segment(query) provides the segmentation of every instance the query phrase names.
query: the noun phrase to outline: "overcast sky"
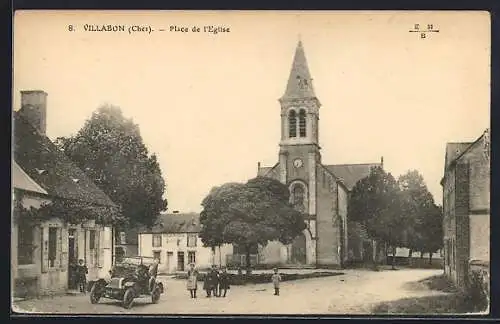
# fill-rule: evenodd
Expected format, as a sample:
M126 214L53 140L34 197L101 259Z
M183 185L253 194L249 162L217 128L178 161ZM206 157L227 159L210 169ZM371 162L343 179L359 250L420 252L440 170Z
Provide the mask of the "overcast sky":
M319 13L237 12L212 13L148 12L71 12L16 13L14 22L14 110L20 109L20 90L45 90L48 94L47 132L50 139L75 134L98 107L105 103L117 105L140 126L142 136L149 150L157 154L167 185L166 195L170 211L201 211L200 202L213 186L232 181L244 181L257 175L257 161L269 166L277 163L280 132L280 107L277 100L284 92L299 34L303 42L316 93L323 106L320 110L320 140L323 164L379 162L383 155L385 168L396 177L412 168L420 172L438 203L443 199L439 182L442 177L446 142L474 141L490 125L490 21L487 13L475 12L399 12L323 12ZM84 24L114 24L150 26L156 30L163 28L165 32L140 33L84 32ZM216 34L191 32L192 26L227 26L231 32ZM429 24L440 31L421 40L419 34L409 32L417 22L423 29ZM168 32L171 25L189 27L190 33ZM68 24L74 25L76 30L68 32Z

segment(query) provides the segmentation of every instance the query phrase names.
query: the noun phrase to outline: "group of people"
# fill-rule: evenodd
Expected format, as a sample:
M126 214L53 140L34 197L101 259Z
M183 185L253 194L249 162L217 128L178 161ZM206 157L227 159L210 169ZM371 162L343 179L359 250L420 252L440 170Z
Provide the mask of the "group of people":
M206 292L206 297L210 298L213 294L214 297L226 297L227 291L230 289L229 276L225 267L219 272L216 265L213 265L211 270L207 273L204 279L203 288ZM190 268L188 271L187 288L190 292L191 298L197 298L196 294L198 286L198 280L199 272L195 269L194 264L190 264Z
M220 273L217 269L217 266L213 265L210 271L205 276L202 289L206 291L206 297L208 298L212 296L217 297L226 297L227 292L230 288L230 284L229 275L225 266ZM191 298L197 298L196 294L198 286L198 280L199 272L195 268L194 264L190 264L190 267L187 273L187 289L190 293ZM271 278L274 289L274 295L279 296L281 277L276 267Z

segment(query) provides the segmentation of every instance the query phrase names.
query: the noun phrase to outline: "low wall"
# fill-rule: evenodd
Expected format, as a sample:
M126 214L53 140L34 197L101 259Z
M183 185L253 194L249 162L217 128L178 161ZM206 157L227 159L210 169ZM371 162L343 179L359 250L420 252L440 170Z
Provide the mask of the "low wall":
M433 269L444 269L444 261L442 258L432 259L432 263L429 263L429 258L416 258L400 257L396 256L394 262L395 266L403 266L412 268ZM386 265L392 265L392 256L387 256Z

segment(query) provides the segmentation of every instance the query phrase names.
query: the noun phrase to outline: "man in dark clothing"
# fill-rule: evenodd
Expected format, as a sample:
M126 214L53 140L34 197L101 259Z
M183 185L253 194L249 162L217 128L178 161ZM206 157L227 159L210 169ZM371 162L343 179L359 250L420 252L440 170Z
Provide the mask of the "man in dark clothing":
M217 291L218 283L218 272L215 265L213 265L211 270L207 273L205 277L203 289L207 292L207 297L211 297L212 293L216 298L218 295Z
M78 268L77 274L78 272L78 286L80 290L80 292L86 293L86 288L88 269L86 265L84 264L84 260L80 258L78 266L77 270Z
M219 297L218 289L219 283L219 273L216 265L214 265L212 266L212 270L210 273L210 277L211 277L210 281L212 285L212 292L215 297Z
M229 279L229 275L227 272L226 268L223 268L223 270L219 275L219 294L218 296L220 297L222 293L222 290L224 290L223 296L221 297L226 297L227 290L230 289Z

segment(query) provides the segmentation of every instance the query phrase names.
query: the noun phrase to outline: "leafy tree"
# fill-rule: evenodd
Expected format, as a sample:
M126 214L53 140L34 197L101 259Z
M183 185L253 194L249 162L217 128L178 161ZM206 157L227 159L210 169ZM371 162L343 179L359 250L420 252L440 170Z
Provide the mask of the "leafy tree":
M437 251L441 247L442 235L442 222L441 209L435 205L432 194L428 190L423 178L416 170L412 170L399 177L398 184L401 190L401 202L402 214L405 220L406 225L404 231L405 236L404 245L409 248L409 257L410 259L413 251L420 251L422 255L429 250Z
M375 167L371 169L370 175L358 181L353 189L349 199L348 210L348 217L352 220L359 222L365 226L368 234L372 239L388 243L393 246L399 246L403 240L403 236L404 220L401 216L401 212L399 200L399 189L396 181L390 173L386 173L381 167ZM374 265L376 269L376 264L378 248L374 256Z
M429 253L429 264L432 264L432 254L436 252L443 247L443 216L442 207L437 205L433 204L426 215L427 216L424 221L426 231L422 234L425 239L422 249L424 253Z
M61 137L56 140L56 144L79 167L117 204L121 206L123 216L131 226L142 225L150 227L155 223L160 212L166 210L167 202L163 197L165 190L165 185L157 159L154 154L148 156L148 151L141 137L138 125L134 124L131 119L126 119L118 107L105 105L97 109L76 135L67 138Z
M257 177L245 183L227 183L219 187L214 187L202 202L203 210L200 216L200 222L202 226L200 236L204 246L214 247L225 243L236 244L244 248L246 252L246 268L250 271L250 249L258 244L264 247L269 241L278 240L284 244L290 244L306 227L302 213L293 208L289 200L289 190L285 185L276 180L264 177Z

